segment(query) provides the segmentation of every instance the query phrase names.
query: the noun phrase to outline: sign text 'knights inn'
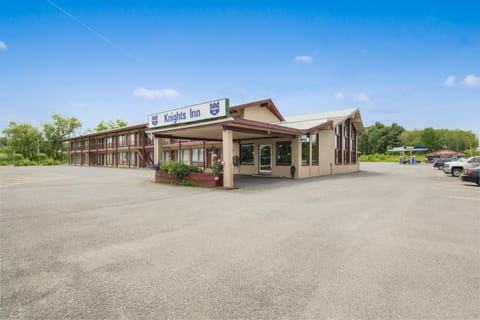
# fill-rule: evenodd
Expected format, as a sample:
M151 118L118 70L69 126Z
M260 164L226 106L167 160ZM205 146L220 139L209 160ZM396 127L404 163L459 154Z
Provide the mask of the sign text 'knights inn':
M148 124L149 128L153 128L166 126L183 123L188 123L218 118L227 116L229 113L229 99L220 99L204 103L163 112L154 114L148 116Z

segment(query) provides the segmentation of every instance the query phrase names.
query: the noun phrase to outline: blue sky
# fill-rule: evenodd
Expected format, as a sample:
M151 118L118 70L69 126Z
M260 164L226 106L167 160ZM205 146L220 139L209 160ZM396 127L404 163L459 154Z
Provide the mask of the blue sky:
M80 119L84 129L95 127L100 120L122 119L131 124L146 122L148 114L228 96L232 105L268 98L272 99L283 115L293 115L359 107L365 124L370 125L377 121L389 124L396 122L408 129L431 127L471 130L480 135L480 1L242 1L42 0L0 0L0 131L7 126L9 121L27 122L39 127L55 113Z

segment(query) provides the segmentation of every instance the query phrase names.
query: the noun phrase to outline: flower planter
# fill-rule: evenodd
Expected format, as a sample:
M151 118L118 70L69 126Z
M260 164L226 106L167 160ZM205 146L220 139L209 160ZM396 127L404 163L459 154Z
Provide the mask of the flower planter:
M223 187L223 175L219 175L217 178L213 173L190 173L187 177L187 179L201 186L206 187ZM155 177L156 181L161 182L173 184L181 184L183 181L183 179L178 179L170 174L159 171L155 171Z

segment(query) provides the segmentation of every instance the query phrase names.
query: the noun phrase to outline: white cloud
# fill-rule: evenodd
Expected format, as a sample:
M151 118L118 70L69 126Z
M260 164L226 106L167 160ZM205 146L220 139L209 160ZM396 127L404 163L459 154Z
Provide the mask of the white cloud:
M352 96L353 101L362 102L366 102L370 101L370 97L366 93L362 92L361 93L357 93Z
M339 91L335 93L334 96L335 99L343 99L345 97L343 92L341 91Z
M479 77L474 74L469 74L464 78L463 83L464 84L467 86L471 87L480 86L480 77Z
M449 75L446 80L445 80L443 84L448 87L450 87L454 86L456 78L454 75Z
M7 45L4 43L6 42L0 41L0 51L5 50L7 49Z
M294 60L297 62L309 63L313 61L313 57L312 56L304 55L298 55L296 56L295 56Z
M180 94L177 90L168 88L169 89L154 89L138 88L133 91L133 95L149 99L168 98L175 98L180 96Z

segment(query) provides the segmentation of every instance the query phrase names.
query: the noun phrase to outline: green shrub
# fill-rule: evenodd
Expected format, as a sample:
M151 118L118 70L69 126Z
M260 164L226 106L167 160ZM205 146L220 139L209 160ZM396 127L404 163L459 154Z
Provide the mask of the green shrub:
M17 162L23 160L24 158L22 154L19 154L17 153L12 156L12 160L13 162Z
M8 163L10 162L6 161L2 160L4 161L0 161L0 166L7 166L10 164Z
M53 158L49 158L41 163L43 164L41 165L50 166L51 166L55 164L55 160L51 159Z
M177 178L178 179L182 179L186 177L189 173L194 172L202 172L199 168L195 166L191 166L186 164L174 161L166 161L161 164L160 169L161 172L167 173Z
M163 162L162 162L159 169L160 171L165 173L169 173L170 167L173 166L174 161L165 161Z
M38 160L41 164L42 163L48 159L48 156L44 153L39 153L38 156Z
M62 161L58 160L55 160L54 163L54 165L62 165Z
M179 179L185 178L190 172L190 166L179 162L175 162L170 168L169 173Z
M14 162L14 166L27 166L31 165L31 161L28 159L21 159L23 160L16 161Z
M30 160L30 165L33 166L38 166L38 163L37 162L32 160L31 162Z
M4 153L0 153L0 161L4 161L8 162L10 157L6 154Z

